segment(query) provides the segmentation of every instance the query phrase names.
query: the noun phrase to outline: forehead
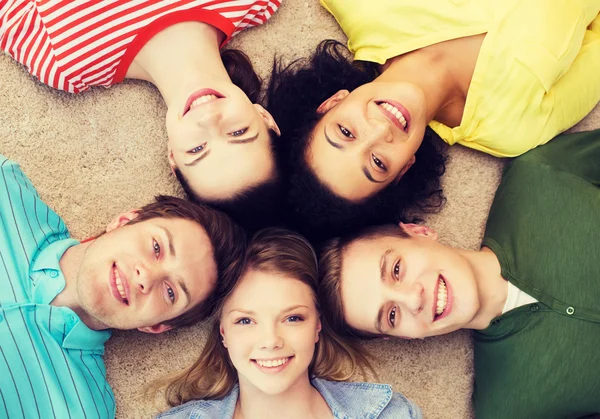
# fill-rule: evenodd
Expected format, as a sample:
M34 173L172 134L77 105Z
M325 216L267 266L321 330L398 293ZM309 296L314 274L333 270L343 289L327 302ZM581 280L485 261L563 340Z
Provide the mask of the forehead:
M226 302L224 313L234 309L239 309L250 310L258 313L263 312L277 312L288 307L296 305L305 305L311 308L315 308L313 293L309 286L299 280L283 274L278 273L250 270L243 275L239 284Z

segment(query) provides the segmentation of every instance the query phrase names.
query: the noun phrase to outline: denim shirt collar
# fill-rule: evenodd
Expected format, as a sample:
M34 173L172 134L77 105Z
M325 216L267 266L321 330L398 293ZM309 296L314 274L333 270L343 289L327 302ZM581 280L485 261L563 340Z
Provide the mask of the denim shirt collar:
M361 417L377 418L390 402L393 396L393 392L391 386L384 384L378 384L362 382L335 382L317 378L313 378L311 381L313 385L321 394L331 409L335 418L363 418Z

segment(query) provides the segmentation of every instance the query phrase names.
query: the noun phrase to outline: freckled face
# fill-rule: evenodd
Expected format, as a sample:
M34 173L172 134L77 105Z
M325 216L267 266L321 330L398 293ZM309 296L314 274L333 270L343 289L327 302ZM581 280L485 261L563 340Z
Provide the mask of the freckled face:
M400 178L412 165L416 151L421 144L427 123L425 116L425 101L423 92L411 83L395 83L373 82L359 87L346 96L342 95L323 109L328 110L312 132L312 140L307 150L306 160L317 176L338 195L353 201L359 201L372 196Z
M416 236L410 238L388 237L355 241L344 252L341 279L341 291L346 321L352 326L363 331L410 338L421 338L444 334L466 327L479 311L480 303L474 273L470 264L459 252L427 237Z
M224 306L221 322L221 333L230 357L238 373L240 386L248 386L271 395L281 394L303 380L309 381L308 368L312 361L321 325L311 289L306 285L298 280L274 273L251 271L244 275L239 285Z
M124 225L108 232L92 242L86 250L81 268L78 274L77 291L81 306L86 314L110 328L127 329L157 325L179 316L205 299L216 285L217 270L210 241L204 229L195 222L182 219L155 218L131 225Z

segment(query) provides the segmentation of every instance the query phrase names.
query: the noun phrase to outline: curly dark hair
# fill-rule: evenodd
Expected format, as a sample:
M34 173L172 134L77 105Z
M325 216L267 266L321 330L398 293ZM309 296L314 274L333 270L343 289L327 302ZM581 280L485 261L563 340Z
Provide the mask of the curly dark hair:
M284 205L288 224L314 241L318 241L369 225L388 222L409 221L408 212L433 212L443 205L444 199L440 184L440 178L445 171L446 157L439 146L439 138L431 129L427 128L422 144L416 153L416 161L398 183L389 186L372 197L357 203L338 196L319 180L306 162L306 150L312 138L312 131L322 116L316 110L321 103L341 89L352 90L375 79L377 75L376 66L371 63L350 61L348 48L335 40L325 40L320 43L315 52L309 59L301 59L284 66L281 61L275 61L270 82L266 93L267 108L278 123L283 136L275 145L285 185L286 193Z
M204 198L193 191L187 180L179 170L175 168L175 175L188 199L195 203L209 204L223 211L233 218L243 226L251 231L255 231L264 227L279 224L280 217L280 200L281 194L280 170L275 155L274 144L278 142L278 135L269 129L271 152L275 161L275 167L273 175L270 179L260 184L252 186L225 200L214 200ZM247 55L238 50L230 49L221 51L221 57L225 67L233 83L243 91L253 103L263 104L261 94L262 80L255 71Z

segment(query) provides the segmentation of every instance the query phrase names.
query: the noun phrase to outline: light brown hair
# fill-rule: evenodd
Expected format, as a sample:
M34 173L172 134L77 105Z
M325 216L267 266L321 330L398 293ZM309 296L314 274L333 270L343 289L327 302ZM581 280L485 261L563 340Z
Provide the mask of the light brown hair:
M362 331L351 326L345 321L343 300L341 294L341 275L344 253L352 243L358 240L371 240L383 237L394 237L407 238L411 237L403 229L396 225L386 224L387 225L372 226L352 234L332 239L325 243L320 253L319 262L319 281L318 296L323 305L322 317L327 320L334 331L344 337L364 339L373 339L382 336L378 334Z
M171 406L179 405L193 399L217 399L226 396L238 382L237 372L231 361L227 349L221 344L220 327L220 313L227 298L223 298L220 302L207 342L199 357L193 365L181 372L157 381L148 390L148 395L155 395L160 389L165 388L166 401ZM247 249L243 274L253 271L270 272L285 274L306 284L313 292L317 309L320 309L316 296L318 273L317 259L313 249L305 238L288 230L275 228L259 231L253 238ZM335 381L347 380L359 368L364 374L365 368L373 372L366 353L355 341L346 342L331 330L326 321L322 321L322 328L319 341L316 345L315 354L309 368L308 375Z
M231 291L242 269L247 240L245 231L223 212L213 209L208 206L194 203L177 197L160 195L156 197L154 202L144 206L137 211L138 216L128 223L130 225L156 218L186 219L197 223L204 229L211 243L213 257L217 267L217 282L214 289L207 298L177 317L163 323L173 327L180 327L189 326L207 318L213 313L220 299Z

